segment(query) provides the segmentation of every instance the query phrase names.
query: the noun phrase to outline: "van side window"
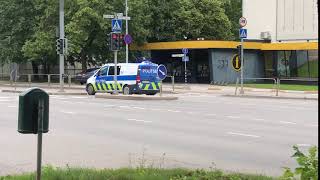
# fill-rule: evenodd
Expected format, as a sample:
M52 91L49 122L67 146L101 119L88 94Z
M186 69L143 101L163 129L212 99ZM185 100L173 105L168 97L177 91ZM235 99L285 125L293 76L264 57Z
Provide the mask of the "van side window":
M109 68L109 72L108 75L110 76L114 75L114 66L110 66ZM117 75L121 74L120 73L120 66L117 66Z
M105 67L101 69L100 72L100 76L106 76L108 72L108 67Z

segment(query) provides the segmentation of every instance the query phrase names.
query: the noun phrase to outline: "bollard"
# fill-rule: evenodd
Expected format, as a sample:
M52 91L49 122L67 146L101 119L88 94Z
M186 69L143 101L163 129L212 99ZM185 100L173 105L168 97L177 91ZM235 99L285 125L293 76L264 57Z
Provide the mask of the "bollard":
M31 87L31 74L28 74L28 79L29 87Z
M70 88L71 86L71 75L68 75L68 82Z
M239 82L239 78L237 78L236 82L236 86L235 95L237 95L238 86Z
M48 75L48 85L50 88L51 84L51 75Z
M279 94L280 84L280 79L278 77L277 82L276 96L280 95Z
M172 90L174 93L174 82L175 84L174 80L174 76L171 76L172 84Z

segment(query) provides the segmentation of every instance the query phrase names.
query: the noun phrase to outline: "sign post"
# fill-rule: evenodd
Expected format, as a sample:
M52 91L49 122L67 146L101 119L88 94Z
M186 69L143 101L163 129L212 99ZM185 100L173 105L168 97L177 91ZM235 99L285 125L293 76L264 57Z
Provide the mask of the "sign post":
M188 54L188 49L186 48L184 48L183 47L182 52L184 55L183 59L185 68L185 87L186 89L187 81L187 61L189 61L187 54Z
M160 96L162 96L162 82L167 76L167 68L163 65L159 65L157 69L157 73L160 80L161 80L161 84L159 88L160 88Z
M19 95L19 102L18 125L18 132L24 134L38 134L37 151L37 165L36 180L41 180L41 172L42 150L42 137L43 133L47 133L49 130L49 94L44 91L38 88L32 88L24 92Z
M244 94L243 85L244 71L243 73L244 69L244 57L243 53L244 55L243 46L243 39L246 38L247 38L247 29L242 28L245 27L247 25L247 21L245 17L241 17L239 20L239 24L241 28L240 27L239 34L241 41L241 51L240 55L241 61L241 85L240 94Z

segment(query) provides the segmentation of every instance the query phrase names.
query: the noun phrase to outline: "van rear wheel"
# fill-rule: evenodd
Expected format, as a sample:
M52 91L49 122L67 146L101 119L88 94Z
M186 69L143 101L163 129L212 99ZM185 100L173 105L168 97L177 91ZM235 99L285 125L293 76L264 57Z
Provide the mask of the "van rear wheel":
M123 94L126 95L130 95L131 94L131 90L130 89L126 84L123 88Z
M95 95L96 93L92 85L90 84L89 84L86 89L89 96L90 95Z

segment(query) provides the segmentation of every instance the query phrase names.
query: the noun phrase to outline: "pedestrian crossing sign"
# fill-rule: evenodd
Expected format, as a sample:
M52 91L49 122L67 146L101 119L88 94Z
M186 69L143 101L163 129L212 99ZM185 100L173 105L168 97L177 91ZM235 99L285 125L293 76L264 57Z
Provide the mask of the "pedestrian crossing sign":
M122 20L116 19L112 19L112 32L121 32L122 30Z
M246 38L247 38L247 29L240 28L242 29L239 30L239 34L241 39Z

